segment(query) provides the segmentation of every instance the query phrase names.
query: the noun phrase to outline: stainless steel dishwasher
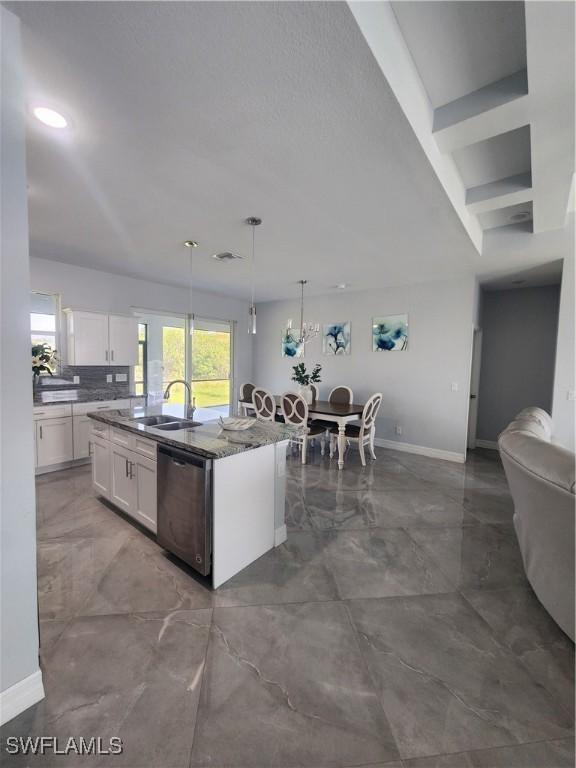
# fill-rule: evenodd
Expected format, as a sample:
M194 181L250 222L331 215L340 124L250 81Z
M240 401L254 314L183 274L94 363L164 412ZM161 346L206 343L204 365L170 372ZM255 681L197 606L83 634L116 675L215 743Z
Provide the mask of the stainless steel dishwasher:
M212 526L212 460L179 449L161 445L158 449L158 505L157 540L160 545L187 563L203 575L208 575L211 570Z

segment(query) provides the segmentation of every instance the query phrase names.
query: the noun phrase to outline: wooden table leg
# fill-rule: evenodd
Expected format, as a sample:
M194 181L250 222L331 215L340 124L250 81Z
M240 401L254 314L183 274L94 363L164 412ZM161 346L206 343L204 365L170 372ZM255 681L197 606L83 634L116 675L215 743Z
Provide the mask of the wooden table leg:
M338 426L338 468L342 469L344 465L344 454L346 445L345 432L345 423L339 421Z

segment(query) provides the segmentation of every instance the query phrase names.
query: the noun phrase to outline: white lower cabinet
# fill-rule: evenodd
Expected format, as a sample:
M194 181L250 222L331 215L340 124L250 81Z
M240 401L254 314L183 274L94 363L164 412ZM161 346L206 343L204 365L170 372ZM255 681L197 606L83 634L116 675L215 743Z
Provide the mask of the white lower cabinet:
M36 464L39 468L71 461L73 457L73 438L72 419L70 416L62 418L39 419L35 421L36 433Z
M85 458L89 456L89 449L91 426L91 419L84 415L75 415L72 417L73 425L73 459Z
M152 441L139 439L124 430L124 434L131 446L139 440L138 446L146 455L98 436L93 431L91 436L92 448L93 485L96 492L108 498L112 503L146 527L156 533L157 527L157 466L155 458L155 445Z
M110 443L105 439L92 432L91 439L92 475L93 486L97 493L108 499L111 497L111 487L110 448Z

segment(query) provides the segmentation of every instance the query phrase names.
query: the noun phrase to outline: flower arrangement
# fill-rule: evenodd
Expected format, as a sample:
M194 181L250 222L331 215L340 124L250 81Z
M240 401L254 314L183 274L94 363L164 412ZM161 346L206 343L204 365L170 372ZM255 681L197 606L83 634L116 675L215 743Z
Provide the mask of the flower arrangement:
M307 372L304 362L294 366L293 367L293 372L292 380L302 386L308 386L312 383L321 383L321 378L320 374L322 368L320 364L316 364L310 373Z
M41 373L46 372L51 376L52 376L58 360L56 355L57 351L52 349L50 345L46 343L32 345L32 369L34 377L38 377Z

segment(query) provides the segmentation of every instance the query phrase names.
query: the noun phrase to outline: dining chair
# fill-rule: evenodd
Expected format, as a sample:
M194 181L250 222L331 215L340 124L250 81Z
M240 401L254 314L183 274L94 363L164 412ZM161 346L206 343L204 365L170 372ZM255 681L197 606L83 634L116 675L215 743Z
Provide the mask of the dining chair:
M308 440L315 437L320 436L321 442L321 452L324 456L325 446L325 440L324 442L325 430L323 427L315 427L313 424L308 426L308 405L302 396L293 392L285 392L281 398L281 408L284 418L286 424L306 427L306 431L302 436L294 437L291 440L301 446L302 465L306 463Z
M375 393L369 398L364 407L360 424L347 424L345 428L345 437L348 441L357 442L362 466L366 466L365 453L364 446L368 445L371 457L375 460L376 456L374 449L375 427L375 420L383 398L382 393ZM338 434L338 426L332 425L330 432L330 458L333 457Z
M255 385L250 382L246 382L240 385L239 394L239 398L241 402L240 407L242 411L241 415L247 415L250 413L254 413L254 409L252 405L252 395L255 388Z
M340 385L333 388L330 393L328 399L330 403L339 404L347 404L349 405L353 403L353 392L351 388L343 385Z
M252 394L252 405L256 415L257 419L268 421L274 421L276 414L276 403L272 394L263 388L254 387Z

